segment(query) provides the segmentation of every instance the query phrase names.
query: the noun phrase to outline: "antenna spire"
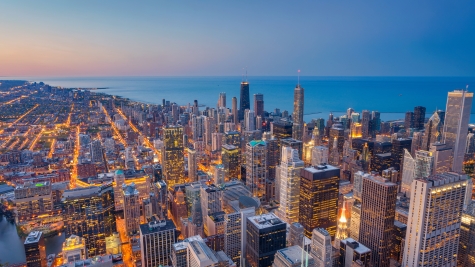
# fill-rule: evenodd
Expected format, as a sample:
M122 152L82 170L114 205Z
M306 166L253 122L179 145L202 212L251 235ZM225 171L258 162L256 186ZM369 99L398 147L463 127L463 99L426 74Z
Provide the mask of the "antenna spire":
M467 92L468 90L469 85L467 83L466 88Z
M246 83L248 81L247 76L247 65L246 68Z
M300 70L298 70L298 84L297 84L299 88L300 86Z

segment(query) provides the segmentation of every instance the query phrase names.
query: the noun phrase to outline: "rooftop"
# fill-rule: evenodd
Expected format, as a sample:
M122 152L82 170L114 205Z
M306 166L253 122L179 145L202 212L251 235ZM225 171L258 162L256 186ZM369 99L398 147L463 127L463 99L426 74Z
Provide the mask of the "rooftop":
M157 220L154 220L150 222L145 224L141 224L140 227L140 231L141 235L143 235L155 233L169 230L176 229L176 227L172 220L165 220L161 221Z
M303 251L301 247L297 245L296 245L294 246L293 246L278 250L276 253L281 255L280 256L292 265L301 262L301 258L306 259L307 257L307 252ZM308 259L312 258L309 254ZM303 257L302 257L302 253L304 253Z
M268 214L264 214L250 217L247 219L254 224L258 229L262 229L274 226L276 225L285 224L282 220L272 213L266 213Z
M27 237L24 243L25 244L29 244L38 243L40 241L42 234L42 232L40 231L32 231Z
M254 140L250 142L249 141L250 146L254 147L259 145L260 146L266 146L266 143L264 141L260 140Z
M353 248L355 252L359 253L360 254L370 253L371 251L369 248L351 238L347 238L343 240L340 241L343 243Z

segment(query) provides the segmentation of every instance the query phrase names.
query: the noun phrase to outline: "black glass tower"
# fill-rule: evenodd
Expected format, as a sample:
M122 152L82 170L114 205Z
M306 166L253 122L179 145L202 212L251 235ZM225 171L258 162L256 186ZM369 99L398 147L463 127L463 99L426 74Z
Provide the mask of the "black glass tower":
M250 101L249 88L249 84L246 80L246 82L242 81L244 82L241 82L240 93L240 100L239 117L239 121L243 120L244 118L244 112L246 109L250 109Z

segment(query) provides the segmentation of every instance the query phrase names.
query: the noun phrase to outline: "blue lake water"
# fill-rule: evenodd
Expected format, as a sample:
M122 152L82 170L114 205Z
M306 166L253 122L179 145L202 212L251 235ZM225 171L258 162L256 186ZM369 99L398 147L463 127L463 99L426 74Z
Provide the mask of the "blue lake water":
M457 89L463 89L468 85L475 87L475 77L325 77L303 76L300 80L300 84L305 90L305 120L321 117L327 119L329 112L339 115L343 114L347 108L351 107L359 112L364 109L381 111L383 120L391 120L404 118L404 112L412 110L416 106L423 106L427 108L427 117L436 109L445 109L447 92ZM148 103L159 104L165 99L183 105L190 103L197 99L199 103L215 108L219 92L226 92L227 98L227 106L231 107L231 99L234 95L239 99L240 84L242 77L231 77L219 76L217 77L60 77L0 77L0 79L24 79L32 81L42 81L51 85L66 87L79 87L108 88L98 91ZM264 93L265 110L272 111L276 108L293 112L293 89L297 82L297 77L252 76L247 78L250 84L251 104L252 109L252 95L256 93ZM471 122L475 122L475 117L472 116Z

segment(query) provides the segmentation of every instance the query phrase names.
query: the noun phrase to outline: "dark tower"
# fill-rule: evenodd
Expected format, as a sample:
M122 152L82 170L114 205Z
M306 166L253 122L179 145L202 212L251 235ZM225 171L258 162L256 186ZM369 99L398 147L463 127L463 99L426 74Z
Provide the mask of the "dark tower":
M240 100L239 117L239 121L242 121L244 118L244 112L246 109L250 109L250 103L249 88L249 84L247 81L243 81L242 83L241 81L240 94Z

